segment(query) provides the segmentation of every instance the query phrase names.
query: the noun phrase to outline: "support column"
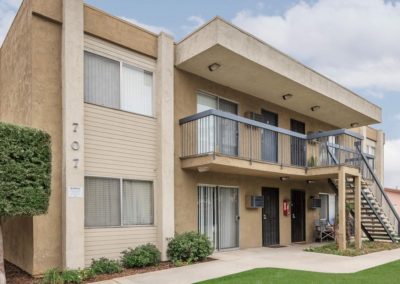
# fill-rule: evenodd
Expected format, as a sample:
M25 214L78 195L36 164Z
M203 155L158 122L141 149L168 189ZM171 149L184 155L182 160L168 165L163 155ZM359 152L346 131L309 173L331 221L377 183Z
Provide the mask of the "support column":
M174 170L174 43L172 38L168 35L164 33L160 33L158 40L157 77L156 83L157 87L158 116L159 126L159 144L160 153L158 177L158 194L157 198L158 208L158 219L157 223L158 227L158 241L161 254L162 260L167 260L166 252L169 240L174 236Z
M84 181L83 148L84 144L83 133L83 83L83 4L83 0L63 0L62 48L62 100L63 154L63 176L62 233L63 245L62 249L63 259L63 267L72 269L84 267Z
M339 220L338 234L337 238L338 242L339 250L345 250L347 246L346 241L346 173L344 167L340 167L338 178L338 200Z
M355 188L354 203L355 221L354 219L355 233L355 247L359 250L362 246L362 242L361 221L361 177L359 176L355 176L354 179Z

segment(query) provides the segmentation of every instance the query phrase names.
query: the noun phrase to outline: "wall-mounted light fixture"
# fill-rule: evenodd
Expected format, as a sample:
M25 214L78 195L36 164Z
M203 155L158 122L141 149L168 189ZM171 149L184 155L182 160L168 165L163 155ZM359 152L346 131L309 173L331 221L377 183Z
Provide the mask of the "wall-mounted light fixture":
M293 96L293 95L289 93L287 94L286 94L282 96L283 100L288 100L292 98Z
M214 64L210 64L208 67L209 71L211 72L215 71L221 67L221 65L217 63L212 63Z
M310 111L314 111L312 112L319 110L321 107L317 105L316 106L312 106L310 109L312 110Z
M198 167L198 172L202 173L205 172L209 171L211 169L209 167L205 166L200 166L202 167Z
M359 125L359 123L355 122L354 122L349 125L353 128L360 126Z
M283 182L289 180L289 177L287 176L283 176L285 177L280 177L280 180Z
M309 184L313 184L317 182L314 180L307 180L308 185Z

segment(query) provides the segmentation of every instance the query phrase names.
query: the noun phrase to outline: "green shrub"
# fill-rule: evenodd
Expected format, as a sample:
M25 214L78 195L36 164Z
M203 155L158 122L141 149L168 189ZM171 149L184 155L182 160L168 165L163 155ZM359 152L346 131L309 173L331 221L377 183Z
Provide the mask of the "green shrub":
M61 273L62 280L63 278L64 283L78 284L82 282L83 281L80 270L66 270Z
M29 216L43 214L47 212L48 205L49 201L51 180L51 143L50 136L45 132L35 129L0 123L0 216Z
M123 265L125 268L142 267L154 265L158 264L160 262L161 254L159 250L157 249L155 245L149 243L149 244L139 246L134 249L130 248L122 252L122 256L121 260Z
M103 257L97 260L92 259L91 268L92 270L96 275L101 274L111 274L120 272L123 270L121 265L119 261L107 259Z
M86 268L84 269L79 271L80 273L81 278L83 281L94 278L96 275L92 268Z
M185 262L189 263L200 260L203 260L207 258L207 256L211 255L213 251L212 245L207 236L200 234L196 232L187 232L185 233L176 235L169 243L168 246L167 254L174 263L178 263Z
M40 283L43 284L64 284L64 281L61 275L61 271L56 268L53 268L46 271Z

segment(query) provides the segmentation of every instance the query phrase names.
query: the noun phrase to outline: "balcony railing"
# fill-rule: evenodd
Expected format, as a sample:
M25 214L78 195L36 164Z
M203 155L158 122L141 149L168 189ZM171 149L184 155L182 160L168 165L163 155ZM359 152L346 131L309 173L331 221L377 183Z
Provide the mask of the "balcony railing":
M360 154L357 150L356 145L363 138L358 134L344 129L310 134L306 135L277 127L218 110L208 110L180 120L181 134L181 157L185 158L206 155L218 155L234 157L254 161L297 167L318 167L342 164L359 167L361 160Z

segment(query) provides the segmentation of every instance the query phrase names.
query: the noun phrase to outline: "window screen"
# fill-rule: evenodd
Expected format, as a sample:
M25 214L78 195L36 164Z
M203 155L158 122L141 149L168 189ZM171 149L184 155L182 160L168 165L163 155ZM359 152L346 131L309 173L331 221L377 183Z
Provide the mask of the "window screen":
M84 86L85 84L84 94L85 102L86 102L114 108L120 108L120 64L119 62L89 52L85 52L84 57Z
M96 227L119 226L121 218L120 209L120 179L99 178L87 177L85 179L85 227Z
M144 181L140 181L124 180L123 183L123 225L146 225L153 224L154 217L153 214L153 189L152 182Z
M122 69L121 88L121 109L128 111L151 116L153 113L153 101L152 103L153 90L152 85L153 87L152 73L143 70L127 64L123 64Z

